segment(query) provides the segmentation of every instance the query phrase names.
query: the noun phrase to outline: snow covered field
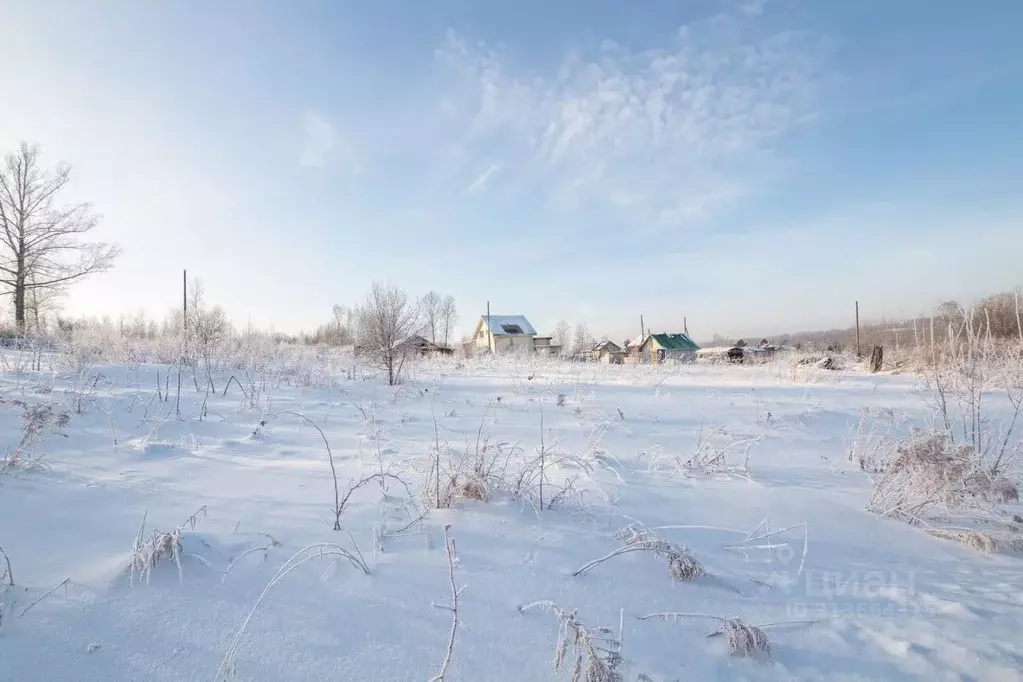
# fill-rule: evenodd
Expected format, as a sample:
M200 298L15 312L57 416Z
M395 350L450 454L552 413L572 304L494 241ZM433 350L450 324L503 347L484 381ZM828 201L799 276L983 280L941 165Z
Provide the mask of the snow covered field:
M349 359L309 353L306 364L274 364L262 373L220 366L214 374L215 394L186 370L177 402L177 372L166 365L65 364L47 356L35 372L10 351L0 380L2 449L21 452L21 464L0 475L0 545L10 560L14 587L0 588L0 680L428 680L441 673L452 630L452 584L443 528L450 525L459 621L446 680L466 682L570 680L575 657L570 643L560 674L554 666L560 623L550 611L521 606L549 599L590 629L608 627L622 680L1023 680L1023 562L1008 553L983 554L865 510L872 482L846 455L863 408L894 411L921 425L932 417L912 376L875 376L772 365L753 367L614 367L551 363L422 363L403 386L391 388ZM621 553L576 576L575 571L625 545L617 531L628 525L688 549L707 574L692 581L673 581L666 558L648 550ZM721 622L710 618L638 619L662 612L700 614L766 626L770 656L729 657ZM34 405L52 405L38 436L26 435L24 411ZM148 562L157 528L171 552ZM443 498L456 495L450 509L436 507L438 465ZM353 483L381 472L348 495Z

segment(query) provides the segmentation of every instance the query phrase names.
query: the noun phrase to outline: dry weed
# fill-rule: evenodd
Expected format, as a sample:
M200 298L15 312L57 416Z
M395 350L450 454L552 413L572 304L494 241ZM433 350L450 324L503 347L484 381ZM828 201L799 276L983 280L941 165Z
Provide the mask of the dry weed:
M706 576L707 572L700 562L694 557L688 548L667 541L654 535L648 531L639 530L630 525L616 532L614 537L623 542L624 546L619 548L605 556L594 560L576 570L572 576L582 575L601 563L617 556L636 551L647 551L667 560L670 576L677 581L692 581Z
M762 630L757 627L746 624L736 618L725 620L724 629L729 653L734 656L746 657L769 656L771 651L770 642Z
M621 648L621 635L617 639L607 627L589 628L580 621L577 615L577 611L567 612L551 601L538 601L520 607L519 611L539 610L551 613L559 621L559 626L555 649L554 667L557 672L561 672L567 657L573 658L571 678L572 682L622 682L623 678L616 670L622 661Z
M4 560L4 564L3 569L0 573L0 583L6 582L8 587L14 587L13 573L9 556L2 546L0 546L0 555Z
M171 561L176 565L179 577L179 581L183 581L183 572L181 563L182 553L181 539L186 526L193 530L199 519L206 517L206 507L203 506L172 531L166 532L155 529L147 538L146 531L146 514L137 533L131 552L127 569L130 575L130 583L133 587L137 576L140 581L144 579L148 584L152 570L161 560Z
M994 536L980 531L960 529L932 529L927 531L932 536L944 539L956 541L969 547L977 551L985 553L994 553L998 548L999 542Z
M881 515L907 519L914 522L936 507L943 506L946 512L982 507L1011 497L1016 487L1001 475L992 475L977 456L972 444L954 443L946 432L930 432L913 436L896 447L894 453L877 464L878 476L875 480L875 489L867 509Z
M42 440L48 428L52 427L58 429L67 426L70 420L69 412L56 410L51 403L30 404L18 399L9 400L0 398L0 404L21 408L22 433L19 443L13 450L7 452L0 464L0 472L16 469L29 469L38 465L43 455L35 455L35 449ZM67 436L58 431L56 435Z
M755 626L749 625L737 618L724 618L703 614L697 614L670 612L668 613L656 613L640 616L639 620L649 620L653 619L677 622L682 619L697 618L715 620L722 624L722 630L711 633L709 637L725 635L729 654L737 657L766 658L770 656L771 650L771 643L761 628L773 626L786 625L791 623L775 623L763 626ZM803 622L816 622L814 621L793 621L792 623Z
M329 558L335 561L344 559L368 576L370 571L357 547L354 553L334 543L318 543L302 548L283 563L262 591L231 641L214 677L214 682L231 679L236 675L235 659L244 634L256 611L271 590L290 573L305 564L318 559Z

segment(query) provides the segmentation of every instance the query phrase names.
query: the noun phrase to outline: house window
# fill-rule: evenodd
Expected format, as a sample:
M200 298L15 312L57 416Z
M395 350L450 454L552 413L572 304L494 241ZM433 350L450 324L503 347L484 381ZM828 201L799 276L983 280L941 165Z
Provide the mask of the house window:
M508 334L522 334L523 332L522 328L518 325L514 324L502 324L501 326L504 332Z

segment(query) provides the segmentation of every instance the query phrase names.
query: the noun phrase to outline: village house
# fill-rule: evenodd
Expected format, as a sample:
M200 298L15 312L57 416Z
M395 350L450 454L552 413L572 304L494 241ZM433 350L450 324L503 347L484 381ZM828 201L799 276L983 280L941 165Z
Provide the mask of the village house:
M412 335L399 347L407 348L410 352L423 357L436 356L446 356L451 355L455 352L452 348L431 342L421 335Z
M612 341L608 340L604 340L599 343L590 351L593 361L599 362L605 364L622 364L626 353L625 349Z
M667 361L691 363L695 361L697 352L700 348L686 333L672 333L650 334L643 339L630 342L626 358L627 362L657 364Z
M562 346L553 344L553 337L549 336L535 336L533 340L533 348L535 353L555 356L559 354Z
M477 352L492 352L496 354L519 353L531 353L535 350L537 335L536 331L526 318L521 315L482 315L478 321L473 334L471 346ZM539 337L542 345L544 339L549 346L550 339L546 337Z

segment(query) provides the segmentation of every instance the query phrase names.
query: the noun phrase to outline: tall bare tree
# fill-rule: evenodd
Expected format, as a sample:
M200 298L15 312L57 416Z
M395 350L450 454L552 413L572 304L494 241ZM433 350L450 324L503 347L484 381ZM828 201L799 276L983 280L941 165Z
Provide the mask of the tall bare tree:
M553 343L561 348L563 352L567 352L570 339L571 328L568 322L564 320L560 320L557 324L553 333Z
M444 300L440 294L432 290L420 299L420 309L422 317L423 328L430 337L431 342L436 343L438 330L442 325Z
M442 300L440 311L441 327L443 334L443 345L447 346L449 342L449 338L455 323L458 318L454 297L449 295Z
M336 345L346 345L354 342L357 330L357 311L344 305L334 304L332 311L332 328L327 336L329 341Z
M359 330L361 343L366 351L387 374L389 385L395 385L401 382L406 361L415 350L408 342L409 337L419 329L419 310L403 290L375 282L360 310Z
M82 241L81 236L93 229L98 221L89 204L61 205L57 203L58 194L70 182L70 166L60 163L52 173L40 168L38 148L22 142L17 152L6 155L0 168L0 284L7 285L14 297L15 319L18 330L24 333L26 324L26 294L32 290L51 290L68 285L88 275L110 268L120 251L116 245Z
M59 301L65 293L62 287L44 288L28 286L26 293L25 305L26 311L26 327L30 321L32 325L32 333L37 335L42 334L46 324L46 313L58 313L60 309Z
M188 340L205 366L208 382L216 395L216 391L212 377L212 363L218 348L231 334L231 326L223 309L218 304L211 307L206 304L204 288L197 277L190 286L190 299L188 307Z
M593 340L585 323L579 323L575 328L573 348L573 353L578 353L590 350L594 345Z

